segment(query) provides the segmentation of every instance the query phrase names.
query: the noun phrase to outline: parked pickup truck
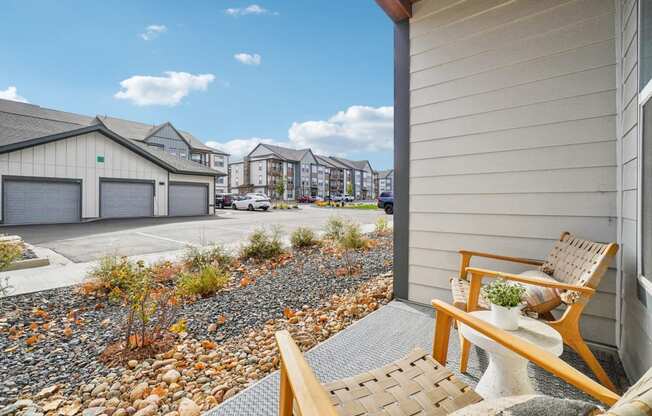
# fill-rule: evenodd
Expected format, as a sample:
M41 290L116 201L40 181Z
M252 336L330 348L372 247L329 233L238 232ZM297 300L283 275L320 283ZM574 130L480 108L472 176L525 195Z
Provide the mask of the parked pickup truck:
M377 199L377 206L385 211L389 215L393 215L393 205L394 201L392 192L382 192Z

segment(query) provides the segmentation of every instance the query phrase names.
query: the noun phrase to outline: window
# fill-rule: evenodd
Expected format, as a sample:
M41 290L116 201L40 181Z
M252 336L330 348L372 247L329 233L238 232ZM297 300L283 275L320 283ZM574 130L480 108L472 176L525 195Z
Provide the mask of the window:
M258 178L258 183L259 185L262 184L262 175L259 175Z
M262 163L258 163L258 171L262 171Z
M639 132L640 136L638 161L639 167L638 223L639 229L638 233L639 243L638 252L640 281L641 285L649 291L652 289L652 98L652 3L647 1L640 1L639 75Z

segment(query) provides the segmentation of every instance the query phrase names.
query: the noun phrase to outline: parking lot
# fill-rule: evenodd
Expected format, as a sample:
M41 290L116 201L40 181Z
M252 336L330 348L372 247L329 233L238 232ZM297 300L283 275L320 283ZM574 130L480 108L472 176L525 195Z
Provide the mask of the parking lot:
M216 216L204 217L170 218L152 218L98 221L89 223L62 225L42 225L3 227L0 232L7 234L16 234L22 236L25 241L36 246L48 248L76 263L82 263L96 260L107 254L114 254L132 256L181 250L190 245L206 245L213 242L221 243L227 246L237 247L256 227L279 225L288 233L300 226L307 226L319 230L331 215L337 214L351 219L361 224L373 224L378 216L385 216L384 212L376 210L339 209L319 208L307 205L297 210L277 210L249 212L248 211L218 210Z

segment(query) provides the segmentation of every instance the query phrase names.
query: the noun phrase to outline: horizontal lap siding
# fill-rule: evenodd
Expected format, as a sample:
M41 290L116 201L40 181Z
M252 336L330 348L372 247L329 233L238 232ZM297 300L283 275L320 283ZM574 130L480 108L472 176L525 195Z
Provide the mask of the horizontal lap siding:
M643 372L652 365L652 316L637 298L637 250L638 186L638 135L638 58L637 40L638 12L637 2L632 0L617 1L620 8L620 49L619 64L621 72L620 96L621 120L620 130L621 134L619 144L620 148L621 186L621 263L622 283L621 287L622 299L620 320L622 328L620 351L623 364L630 378L635 380L642 376Z
M616 107L615 8L612 0L526 0L514 2L502 0L446 1L423 0L415 3L410 28L411 55L410 212L409 298L427 304L434 297L451 300L448 279L458 272L460 248L497 252L533 258L543 258L564 229L598 241L616 241L617 231L617 198ZM587 339L615 346L617 270L611 269L602 281L599 291L587 308L581 325ZM475 264L517 273L525 268L480 259Z

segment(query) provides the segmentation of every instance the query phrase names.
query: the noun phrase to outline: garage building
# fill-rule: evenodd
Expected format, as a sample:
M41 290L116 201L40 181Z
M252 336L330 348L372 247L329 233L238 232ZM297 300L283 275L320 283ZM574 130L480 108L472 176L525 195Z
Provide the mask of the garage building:
M189 133L179 131L169 123L151 125L102 116L91 117L48 109L34 105L0 99L0 223L5 224L29 224L70 223L101 218L118 218L207 215L213 214L215 178L225 175L207 166L211 150Z

